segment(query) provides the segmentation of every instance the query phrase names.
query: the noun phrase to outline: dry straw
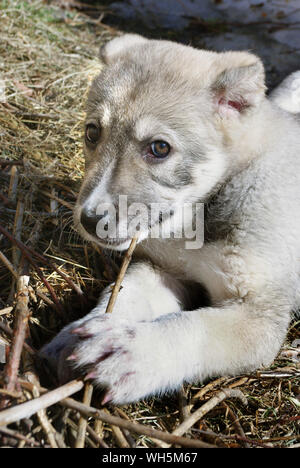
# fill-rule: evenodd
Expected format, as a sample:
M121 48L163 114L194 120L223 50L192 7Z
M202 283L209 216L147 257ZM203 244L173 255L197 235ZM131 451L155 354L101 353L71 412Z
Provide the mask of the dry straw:
M184 387L179 400L173 395L115 409L113 415L91 406L91 388L89 383L74 381L62 388L51 379L52 373L43 377L54 390L48 391L40 386L41 372L34 360L35 352L68 322L84 314L93 307L102 288L115 281L121 260L91 244L84 244L72 227L72 209L84 167L81 140L84 116L84 103L89 83L101 67L97 57L100 45L120 32L78 11L59 7L63 2L44 2L40 0L0 0L0 286L0 333L8 353L6 367L0 367L0 395L3 411L0 415L1 424L27 416L27 421L0 427L0 446L101 447L165 446L174 443L186 446L224 446L228 447L263 446L296 446L299 442L299 364L296 346L289 345L271 369L251 376L218 379L205 385ZM83 403L66 398L86 385ZM288 339L296 344L299 336L299 324L291 327ZM116 283L110 306L115 301L123 269ZM130 251L124 265L130 260Z

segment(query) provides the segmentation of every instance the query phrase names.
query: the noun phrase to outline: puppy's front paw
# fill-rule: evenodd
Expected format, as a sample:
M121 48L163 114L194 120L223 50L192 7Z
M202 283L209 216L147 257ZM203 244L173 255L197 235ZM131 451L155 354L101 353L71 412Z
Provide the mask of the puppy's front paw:
M94 321L92 319L104 314L105 310L103 307L98 306L91 311L88 315L79 320L70 324L64 328L47 344L39 351L39 357L47 361L51 369L53 369L56 373L60 383L64 383L75 377L74 369L72 367L70 363L68 363L68 358L79 341L79 337L73 333L74 329L84 325L87 322L93 326Z
M106 387L107 392L103 403L110 401L117 403L126 403L138 400L157 390L157 371L159 366L155 365L151 348L159 345L154 343L155 335L152 323L135 323L109 315L104 315L91 320L72 330L72 335L77 337L77 342L67 362L72 362L74 368L85 374L98 385Z

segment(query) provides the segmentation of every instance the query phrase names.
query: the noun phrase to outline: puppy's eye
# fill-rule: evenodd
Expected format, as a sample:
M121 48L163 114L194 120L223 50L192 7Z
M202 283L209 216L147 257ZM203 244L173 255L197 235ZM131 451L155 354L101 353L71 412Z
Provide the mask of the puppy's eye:
M169 144L166 142L161 140L157 140L157 141L152 142L150 146L151 152L152 155L158 158L164 158L169 154L170 150L171 149Z
M92 144L96 144L98 141L100 137L101 131L99 127L94 124L91 123L86 126L85 133L85 138L88 143Z

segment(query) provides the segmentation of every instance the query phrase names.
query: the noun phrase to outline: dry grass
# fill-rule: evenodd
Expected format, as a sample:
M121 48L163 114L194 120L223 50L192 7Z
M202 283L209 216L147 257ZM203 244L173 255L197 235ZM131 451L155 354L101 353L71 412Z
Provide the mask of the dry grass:
M48 340L67 322L82 315L92 307L103 286L114 278L119 261L89 245L85 245L72 229L72 207L83 171L81 140L84 101L89 82L100 67L97 57L99 45L115 32L73 11L63 10L56 6L48 6L40 0L30 1L0 1L0 86L5 83L5 92L0 98L0 181L0 224L18 239L51 262L47 264L31 252L29 256L40 269L39 274L35 266L30 266L18 248L6 237L0 234L0 250L5 257L0 258L0 336L10 347L12 340L7 326L16 328L16 277L27 272L30 277L30 310L28 343L37 349ZM184 411L198 408L207 400L216 395L220 388L234 386L242 391L249 401L245 407L239 400L230 400L219 404L193 426L189 434L193 439L230 447L269 445L275 447L296 446L300 441L299 421L300 395L299 373L300 366L295 344L290 346L293 341L300 338L299 324L293 324L285 348L291 350L278 358L271 370L276 370L275 376L255 374L249 377L224 378L213 385L186 388L188 405L184 407ZM40 414L9 426L9 430L0 428L0 446L48 445L75 446L79 414L59 405L47 409L46 422ZM173 432L181 418L178 396L172 395L122 407L121 417L164 431ZM147 436L133 434L124 441L124 433L107 423L101 424L90 418L89 424L106 444L112 447L122 444L153 447L156 443ZM10 396L5 396L3 405L11 406L38 395L16 385ZM23 348L19 377L34 364L27 350ZM61 270L83 291L86 303L80 301L73 285L60 275ZM0 363L1 393L8 389L7 371ZM52 376L43 376L40 369L34 371L44 385L55 386ZM98 446L99 442L89 434L85 439L85 446ZM47 420L54 428L55 443L47 431ZM280 376L278 369L283 369L287 376ZM110 408L110 413L120 415L116 409ZM2 160L18 161L17 166ZM96 393L92 405L98 405ZM53 289L49 293L48 282Z

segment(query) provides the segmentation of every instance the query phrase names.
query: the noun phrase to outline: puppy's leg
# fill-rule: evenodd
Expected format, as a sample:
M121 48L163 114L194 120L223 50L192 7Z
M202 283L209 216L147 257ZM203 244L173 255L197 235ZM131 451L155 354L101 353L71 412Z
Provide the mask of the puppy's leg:
M270 95L270 99L274 102L280 107L285 110L292 113L300 113L300 71L296 71L283 80L283 81Z
M173 313L179 311L181 307L181 299L184 295L184 291L179 282L168 275L154 268L149 263L139 262L130 267L124 279L113 310L113 316L116 322L123 321L129 322L144 321L150 321L154 320L161 315ZM78 335L74 334L73 330L84 326L90 331L88 332L92 337L98 333L98 321L102 321L112 291L111 286L105 289L101 295L97 306L87 315L83 318L74 322L67 326L48 344L44 346L40 352L41 356L47 358L50 363L53 367L58 369L58 375L63 380L70 378L67 371L66 359L70 354L79 341ZM88 354L95 356L97 352L90 348Z
M258 303L234 303L224 303L222 307L198 309L194 311L165 315L151 322L130 322L114 316L99 316L92 329L87 322L79 332L82 339L75 348L73 358L75 367L88 369L90 377L98 384L108 387L108 393L105 401L111 400L116 403L125 403L135 401L150 395L178 388L182 382L205 378L216 375L237 374L250 371L271 363L279 349L285 335L289 320L289 314L287 305Z

